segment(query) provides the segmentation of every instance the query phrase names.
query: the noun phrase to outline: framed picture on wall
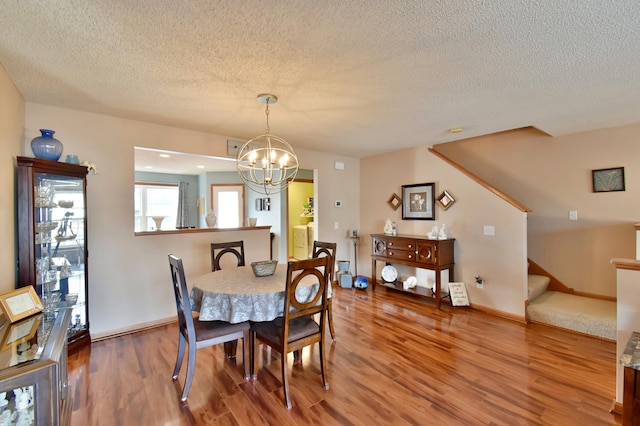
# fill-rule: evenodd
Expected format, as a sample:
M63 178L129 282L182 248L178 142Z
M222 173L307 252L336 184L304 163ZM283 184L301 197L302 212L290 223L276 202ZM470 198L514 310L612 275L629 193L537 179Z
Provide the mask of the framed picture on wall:
M388 204L394 209L392 210L397 210L400 206L402 202L402 200L398 195L394 193L388 201Z
M435 198L434 194L435 188L435 183L421 183L423 184L402 185L402 219L425 220L435 220Z
M624 166L615 168L592 170L593 188L593 192L604 192L625 191Z
M443 210L447 210L456 201L454 198L448 191L444 190L437 199L437 201L440 206Z

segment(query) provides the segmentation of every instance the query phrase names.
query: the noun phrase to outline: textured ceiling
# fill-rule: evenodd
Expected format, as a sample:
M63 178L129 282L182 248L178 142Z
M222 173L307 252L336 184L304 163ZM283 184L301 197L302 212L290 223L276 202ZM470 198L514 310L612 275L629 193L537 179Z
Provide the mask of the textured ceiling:
M413 146L436 144L530 125L554 136L594 129L640 122L640 2L636 0L428 0L410 1L372 0L177 1L173 0L99 1L85 0L3 0L0 9L0 60L26 101L182 127L247 139L265 131L264 107L255 100L258 93L271 92L281 99L270 111L271 131L296 147L362 157ZM460 126L464 132L453 135L447 129Z

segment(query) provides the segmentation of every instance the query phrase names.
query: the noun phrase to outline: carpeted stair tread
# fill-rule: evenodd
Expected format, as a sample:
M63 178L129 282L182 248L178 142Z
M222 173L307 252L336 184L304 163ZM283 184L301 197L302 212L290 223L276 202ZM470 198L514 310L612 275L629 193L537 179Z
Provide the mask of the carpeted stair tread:
M528 277L528 301L531 302L545 292L550 282L550 278L545 276L539 275L533 275L529 274Z
M617 307L615 302L552 291L546 291L528 304L527 315L530 321L543 323L596 336L615 341L617 332Z

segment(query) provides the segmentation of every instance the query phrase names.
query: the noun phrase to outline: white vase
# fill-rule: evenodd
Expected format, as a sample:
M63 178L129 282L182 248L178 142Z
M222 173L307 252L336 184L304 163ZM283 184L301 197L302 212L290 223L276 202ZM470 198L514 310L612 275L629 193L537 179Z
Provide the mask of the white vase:
M205 221L208 227L213 228L216 224L217 220L217 216L211 209L207 215L206 214Z

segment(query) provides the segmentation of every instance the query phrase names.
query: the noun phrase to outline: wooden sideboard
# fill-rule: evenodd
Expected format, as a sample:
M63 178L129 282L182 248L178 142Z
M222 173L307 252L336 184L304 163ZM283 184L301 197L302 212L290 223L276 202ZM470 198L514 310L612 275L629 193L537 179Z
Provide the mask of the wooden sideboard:
M454 239L436 240L427 238L426 236L404 235L371 234L372 240L372 287L374 291L377 283L377 262L381 261L387 264L398 264L435 271L435 292L428 288L418 286L411 289L405 290L401 281L391 283L381 282L382 286L422 296L435 298L436 308L440 309L442 296L441 285L441 271L449 270L449 282L454 280Z

